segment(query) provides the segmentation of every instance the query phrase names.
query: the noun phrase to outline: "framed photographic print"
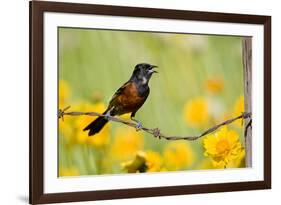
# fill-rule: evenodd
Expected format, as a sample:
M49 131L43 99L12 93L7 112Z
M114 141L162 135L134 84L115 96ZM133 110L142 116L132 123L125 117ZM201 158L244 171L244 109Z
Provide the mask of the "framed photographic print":
M271 189L271 16L265 16L157 9L66 3L30 1L30 200L32 204L156 196L261 189Z

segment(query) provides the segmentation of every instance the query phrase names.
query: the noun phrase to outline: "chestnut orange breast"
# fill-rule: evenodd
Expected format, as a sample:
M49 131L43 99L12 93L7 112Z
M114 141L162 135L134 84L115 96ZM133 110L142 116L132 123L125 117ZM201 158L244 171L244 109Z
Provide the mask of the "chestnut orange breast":
M127 111L133 110L138 107L142 105L144 98L139 96L137 88L135 84L134 83L130 83L124 90L122 95L118 96L118 100L119 102L124 108Z
M118 115L121 115L127 113L133 112L137 110L142 106L146 99L149 93L149 91L148 89L147 95L139 95L139 92L137 87L135 83L131 82L127 82L129 83L124 84L115 94L112 98L111 102L110 103L111 106L114 106L114 113Z

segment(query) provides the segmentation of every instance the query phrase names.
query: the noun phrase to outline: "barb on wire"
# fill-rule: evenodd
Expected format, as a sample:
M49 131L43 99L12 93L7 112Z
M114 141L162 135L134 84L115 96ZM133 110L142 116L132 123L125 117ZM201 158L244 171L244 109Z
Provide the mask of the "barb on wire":
M99 116L106 117L109 119L108 120L116 122L121 123L134 128L138 130L141 130L150 134L160 139L162 138L168 140L186 140L191 141L196 140L215 131L219 128L225 125L230 124L235 121L239 119L244 119L251 118L251 113L248 113L244 112L240 115L236 117L232 118L214 126L206 130L202 133L200 135L188 136L168 136L162 133L160 129L158 128L149 128L143 127L139 128L137 123L112 116L106 116L102 114L95 112L78 112L80 111L65 112L71 107L69 106L63 109L59 109L58 114L58 118L61 118L63 121L65 115L74 116L84 115L93 116Z

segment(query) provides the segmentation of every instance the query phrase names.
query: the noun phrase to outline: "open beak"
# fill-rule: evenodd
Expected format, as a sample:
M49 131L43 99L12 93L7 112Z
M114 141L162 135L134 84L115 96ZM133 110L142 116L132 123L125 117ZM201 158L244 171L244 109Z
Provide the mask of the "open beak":
M157 68L159 67L155 65L151 65L151 67L150 72L154 73L158 73L158 71L157 71L153 68Z

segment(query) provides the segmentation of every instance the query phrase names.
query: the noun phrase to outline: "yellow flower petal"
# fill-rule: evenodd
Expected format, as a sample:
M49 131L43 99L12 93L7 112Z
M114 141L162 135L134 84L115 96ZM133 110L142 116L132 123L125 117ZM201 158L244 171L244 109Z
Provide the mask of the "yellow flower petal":
M134 128L130 128L126 126L122 126L122 127L116 129L113 143L111 147L111 157L117 160L127 160L131 158L136 155L137 151L142 149L144 144L143 135L139 132L137 132Z
M147 172L153 172L160 171L162 170L163 160L160 154L156 152L152 151L146 151L146 164L148 168Z
M121 164L125 170L129 173L148 172L157 172L166 170L161 166L163 165L163 161L159 153L153 151L147 150L149 151L138 151L134 159L123 163Z
M68 99L70 96L70 88L67 82L67 81L64 80L60 80L59 83L59 108L62 109L66 106L67 106L66 103Z
M146 161L146 153L139 151L136 155L134 159L127 162L121 164L122 167L129 173L145 172L147 170Z
M180 141L176 141L168 143L164 150L164 155L163 153L165 165L166 166L168 170L179 170L183 169L192 165L194 158L193 152L191 149L191 148L188 143Z
M210 93L215 94L221 92L223 90L224 84L223 78L220 76L217 76L207 79L205 86L207 91Z
M184 107L184 118L186 122L188 125L197 126L201 126L208 122L208 114L209 116L208 109L208 104L206 99L202 97L197 97L187 102Z
M236 161L236 165L240 164L239 163L239 159L241 162L243 159L243 155L241 158L241 154L243 151L242 144L240 143L238 134L234 131L232 130L228 130L227 126L225 126L215 132L209 135L203 140L203 145L205 149L205 151L204 155L212 158L214 167L219 168L225 168L230 166L230 164L234 164L235 159Z

